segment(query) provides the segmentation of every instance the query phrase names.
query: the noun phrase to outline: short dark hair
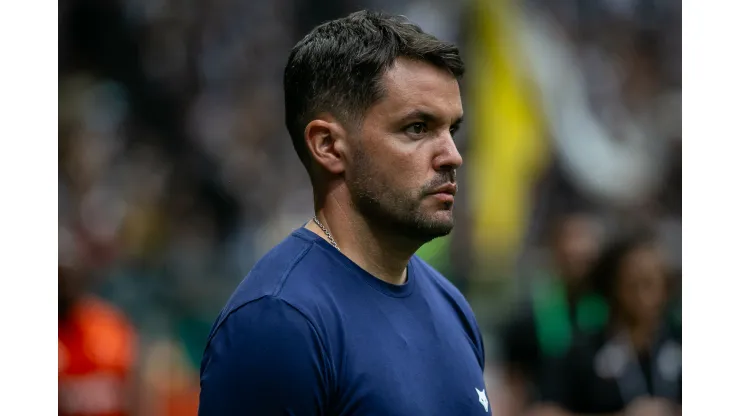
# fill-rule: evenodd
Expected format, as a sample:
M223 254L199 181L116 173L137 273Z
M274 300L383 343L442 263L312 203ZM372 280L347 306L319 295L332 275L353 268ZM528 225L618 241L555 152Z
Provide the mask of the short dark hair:
M460 81L464 73L464 64L455 45L437 39L403 17L368 11L359 11L342 18L319 25L295 45L291 52L284 74L285 110L286 125L299 158L308 170L310 159L304 140L305 126L321 112L329 112L343 122L359 122L367 109L383 95L381 78L399 57L422 61L447 70Z

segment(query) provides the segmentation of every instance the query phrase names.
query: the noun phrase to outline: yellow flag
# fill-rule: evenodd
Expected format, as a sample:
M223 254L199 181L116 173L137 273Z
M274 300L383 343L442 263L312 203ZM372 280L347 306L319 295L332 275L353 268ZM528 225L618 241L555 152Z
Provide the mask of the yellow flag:
M472 15L469 62L471 62L468 92L474 115L467 161L472 182L469 187L472 200L474 245L479 259L493 258L511 260L522 241L530 208L530 197L533 183L545 159L547 152L542 122L522 65L522 55L517 34L517 26L520 22L517 7L511 0L474 0L476 10Z

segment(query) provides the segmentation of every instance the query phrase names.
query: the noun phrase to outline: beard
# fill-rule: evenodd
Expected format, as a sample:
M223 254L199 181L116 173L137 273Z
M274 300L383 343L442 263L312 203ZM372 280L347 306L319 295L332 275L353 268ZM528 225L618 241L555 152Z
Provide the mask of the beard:
M405 238L423 244L436 238L448 235L454 227L454 220L451 214L451 206L447 215L438 216L438 211L423 212L422 207L423 199L432 190L447 183L454 182L454 172L450 171L441 173L416 191L401 190L394 188L386 173L374 167L368 157L363 153L358 151L353 156L355 174L346 182L354 205L357 210L373 227L377 227L390 234L401 235Z

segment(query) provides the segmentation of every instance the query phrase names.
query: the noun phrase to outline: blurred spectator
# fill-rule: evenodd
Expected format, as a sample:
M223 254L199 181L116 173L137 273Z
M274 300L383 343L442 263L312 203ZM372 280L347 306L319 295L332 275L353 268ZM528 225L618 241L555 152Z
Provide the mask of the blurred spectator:
M596 284L608 299L611 311L608 325L596 333L583 335L564 358L547 367L542 388L542 402L556 405L557 410L575 414L611 414L619 412L628 415L669 415L679 413L681 400L681 327L667 314L668 284L665 265L655 239L650 234L639 232L619 239L604 252L593 272Z
M59 296L58 358L59 396L59 414L66 416L119 416L137 414L135 395L135 368L137 344L135 331L124 314L107 302L90 295L89 290L91 284L89 267L86 263L85 250L69 230L60 229Z
M574 338L581 332L599 330L606 322L607 306L601 297L594 294L590 283L586 278L595 257L598 253L600 237L597 225L593 218L584 213L575 212L566 215L555 221L549 236L549 257L544 268L538 272L526 297L502 331L503 345L502 349L506 390L499 399L508 402L502 408L505 414L520 414L525 407L538 399L544 369L550 361L563 357L568 351Z

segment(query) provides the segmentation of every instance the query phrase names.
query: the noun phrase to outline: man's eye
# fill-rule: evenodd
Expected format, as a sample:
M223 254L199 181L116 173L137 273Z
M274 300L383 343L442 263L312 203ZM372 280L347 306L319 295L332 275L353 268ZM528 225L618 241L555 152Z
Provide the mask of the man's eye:
M424 123L418 122L420 123L416 123L412 124L406 128L406 132L415 135L419 135L424 133L427 131L426 126Z

